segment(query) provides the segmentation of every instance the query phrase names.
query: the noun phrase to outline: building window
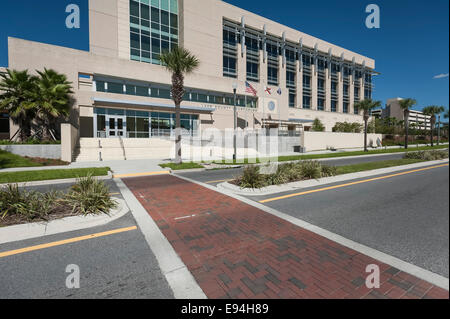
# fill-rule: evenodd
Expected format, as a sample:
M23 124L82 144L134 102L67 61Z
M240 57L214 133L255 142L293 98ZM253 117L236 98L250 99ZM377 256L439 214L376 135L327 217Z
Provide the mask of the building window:
M331 102L331 112L337 112L337 101L333 100Z
M295 108L296 106L296 90L294 89L289 89L289 107L291 108Z
M324 92L325 90L325 80L320 78L318 78L318 91L320 91Z
M343 84L343 95L344 97L348 97L349 95L349 85L347 84Z
M159 56L162 52L169 51L178 46L178 0L172 0L152 1L144 0L130 0L130 52L132 60L156 64L160 64Z
M223 59L223 72L224 76L229 77L236 78L237 76L236 58L228 56L224 56Z
M331 65L331 74L333 75L337 75L338 72L340 72L340 67L338 63L332 62Z
M318 110L320 111L324 111L325 109L325 99L323 98L318 98L317 102L318 106Z
M355 84L354 91L354 96L355 100L359 100L360 94L360 90L359 86L356 86Z
M4 134L9 136L10 130L10 119L8 114L6 113L0 113L0 133L3 134Z
M311 88L311 76L307 75L303 75L303 87L308 89Z
M224 26L223 33L223 75L226 77L237 78L237 46L236 31L231 28Z
M355 115L359 115L359 111L358 107L355 106L354 109L354 113Z
M343 113L349 113L349 103L345 102L343 104Z
M259 41L257 37L250 34L248 34L245 41L246 42L247 56L247 80L250 81L259 82Z
M370 88L365 88L365 92L364 93L365 99L371 99L372 97L372 92Z
M128 83L128 80L124 80L120 82L116 80L106 81L95 79L96 85L97 92L99 92L132 95L172 100L171 89L169 85L149 83L136 84L134 83ZM191 89L187 88L183 100L188 101L213 104L217 104L233 106L234 104L234 97L232 93L209 92L198 89ZM241 107L257 108L258 98L251 96L237 95L237 105Z
M303 108L306 109L310 109L311 107L311 97L309 96L305 96L304 94L303 99Z
M273 65L269 64L268 69L268 84L273 85L278 85L278 68Z
M327 63L323 58L319 58L317 63L318 69L318 71L325 71L326 67L327 67Z
M286 73L286 86L289 88L295 88L296 86L296 72L290 71L292 70L287 70Z
M332 81L331 84L331 92L335 94L337 94L337 91L338 83L334 81Z

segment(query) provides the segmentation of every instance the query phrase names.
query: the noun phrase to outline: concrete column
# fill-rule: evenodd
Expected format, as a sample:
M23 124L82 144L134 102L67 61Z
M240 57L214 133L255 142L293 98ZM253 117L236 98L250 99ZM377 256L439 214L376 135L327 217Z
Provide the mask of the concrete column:
M303 66L300 71L300 63L302 63L302 61L297 61L296 65L297 73L296 80L297 100L296 107L301 109L302 107L303 109Z
M73 153L77 144L79 137L79 133L77 129L69 123L62 123L61 126L61 160L67 162L73 162Z
M317 110L317 105L318 85L318 76L315 63L311 65L311 110Z
M349 79L349 114L354 114L354 91L353 76L354 75L350 74Z
M331 67L330 65L326 70L325 85L325 111L331 112L331 109Z
M341 70L338 75L338 88L337 86L338 98L337 111L338 113L342 113L343 111L343 83L342 70Z
M360 79L355 83L359 83L360 94L359 97L359 101L363 101L364 99L364 91L363 80L362 78Z

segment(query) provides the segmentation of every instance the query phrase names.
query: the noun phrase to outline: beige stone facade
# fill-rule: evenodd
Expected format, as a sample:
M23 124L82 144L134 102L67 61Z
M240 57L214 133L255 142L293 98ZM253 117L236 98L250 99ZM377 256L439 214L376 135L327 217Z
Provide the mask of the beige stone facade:
M331 131L336 122L363 122L362 116L354 111L354 102L364 99L365 86L371 96L372 84L364 83L365 77L374 74L375 64L374 60L303 33L239 8L218 0L161 0L160 4L168 3L172 6L177 5L178 15L178 44L188 49L200 59L200 68L186 78L185 84L189 92L208 95L206 101L187 100L182 103L183 113L191 115L196 131L214 127L222 130L233 127L233 106L228 103L221 104L211 100L209 93L218 96L232 93L233 82L238 84L237 94L246 100L254 97L245 91L246 80L257 90L257 104L252 107L238 107L239 127L259 128L264 124L295 130L302 126L307 128L315 118L319 118L325 126L327 131ZM20 70L27 69L31 71L51 68L67 75L74 87L74 105L69 122L77 129L79 137L97 137L97 108L168 113L173 113L173 104L170 98L153 96L149 93L171 86L171 75L160 65L132 60L130 33L132 27L130 23L130 3L136 0L89 0L90 46L89 52L12 38L8 38L9 56L9 68ZM261 34L265 31L268 39L278 42L280 49L278 57L278 85L268 85L268 60L263 47L264 39L260 39L257 55L259 63L258 76L260 81L249 81L246 68L247 50L241 46L242 34ZM223 36L224 24L236 25L236 52L236 78L224 77L224 43ZM289 91L286 84L286 63L283 46L292 48L296 51L295 74L296 103L289 105ZM311 100L309 110L303 104L303 71L301 56L307 53L312 56L310 96ZM324 110L318 110L318 82L317 57L322 57L329 64L323 72L324 82ZM142 96L138 94L127 94L128 85L148 88L149 96ZM98 91L99 83L114 81L116 92L100 92L110 84L101 84ZM330 61L342 69L335 74L331 74ZM345 82L349 88L346 102L342 92ZM331 93L332 81L337 82L337 93ZM334 95L337 109L332 111L331 101ZM350 73L344 76L343 66L348 66ZM149 114L149 127L151 137L152 118ZM117 92L117 85L123 85L123 92ZM360 71L360 78L354 78L356 69ZM271 89L272 96L265 92L267 86ZM140 0L144 5L155 1ZM348 103L346 113L344 113L344 103ZM359 90L359 95L355 97L355 90ZM282 94L276 93L280 87Z

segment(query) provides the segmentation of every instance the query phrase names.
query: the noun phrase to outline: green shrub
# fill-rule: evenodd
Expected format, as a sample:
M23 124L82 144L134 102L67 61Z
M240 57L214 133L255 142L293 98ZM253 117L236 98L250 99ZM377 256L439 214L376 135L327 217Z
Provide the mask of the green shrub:
M448 151L441 150L432 150L428 151L409 152L404 155L404 159L414 159L426 161L431 161L445 159L449 157L449 155Z
M244 170L242 175L236 180L237 185L238 185L243 188L250 188L254 189L261 188L266 186L266 182L264 176L260 174L258 166L247 166Z
M306 161L302 163L301 168L301 174L304 180L305 179L318 179L322 177L321 165L319 162L315 161Z
M337 174L337 167L333 166L323 165L321 167L321 176L324 177L329 177L336 176Z
M58 209L61 203L61 197L63 196L61 192L51 192L44 194L33 191L21 191L17 185L12 185L10 184L0 190L0 210L2 213L0 217L3 219L8 216L17 216L28 221L32 221L37 219L42 220L48 220L48 216L57 209Z
M319 132L323 132L325 131L325 127L322 122L321 122L319 118L316 118L313 123L312 126L312 131Z
M78 215L99 214L103 213L107 214L118 205L111 198L109 194L109 188L102 182L90 176L78 180L77 184L72 187L68 194L61 192L54 191L42 194L41 192L21 190L17 184L10 184L0 189L0 225L5 218L7 223L12 224L24 222L41 221L41 220L48 221L52 215L57 215L62 217L72 215Z
M96 179L90 175L86 177L79 178L77 184L73 186L66 196L66 202L71 207L72 211L82 215L109 213L111 209L115 208L117 205L114 200L112 200L109 194L109 189L103 182Z

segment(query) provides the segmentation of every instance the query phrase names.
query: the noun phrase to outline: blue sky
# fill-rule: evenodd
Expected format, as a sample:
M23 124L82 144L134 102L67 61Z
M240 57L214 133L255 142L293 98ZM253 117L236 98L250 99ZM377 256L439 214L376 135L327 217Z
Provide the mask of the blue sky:
M418 100L418 109L428 105L441 105L449 107L449 0L412 0L372 0L368 1L352 0L295 1L289 0L226 0L230 3L345 48L367 56L376 60L376 70L382 74L375 79L374 98L385 103L388 98L397 97L412 97ZM7 37L11 36L85 50L89 50L88 0L22 0L20 1L2 1L0 13L0 66L8 66L7 48ZM70 3L79 4L82 16L81 28L69 30L65 26L65 7ZM376 3L381 9L381 29L367 29L364 22L367 15L365 11L366 5ZM434 77L441 74L447 76L435 79Z

